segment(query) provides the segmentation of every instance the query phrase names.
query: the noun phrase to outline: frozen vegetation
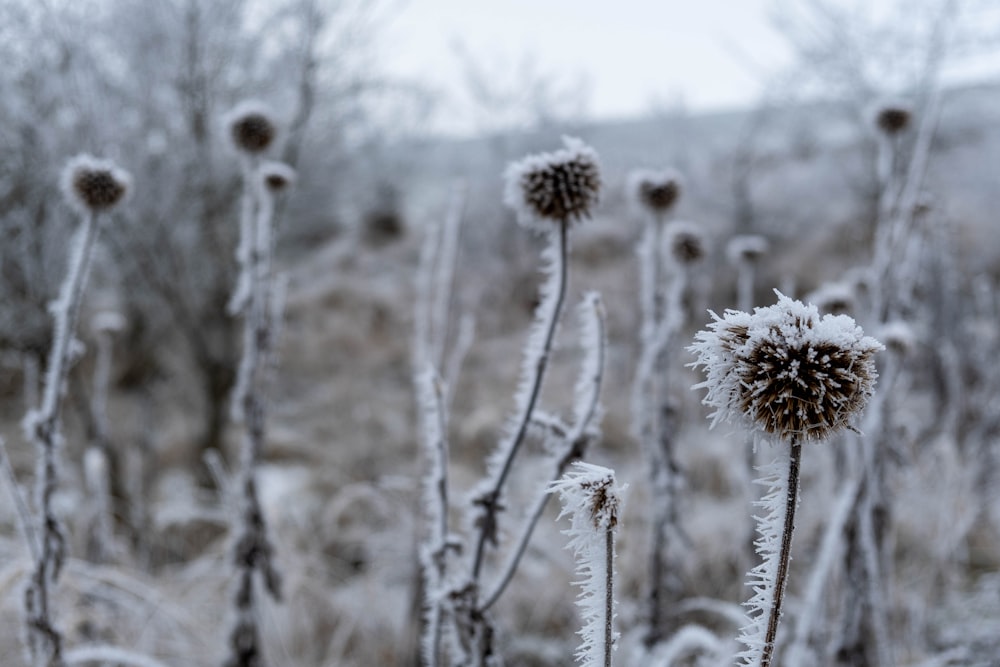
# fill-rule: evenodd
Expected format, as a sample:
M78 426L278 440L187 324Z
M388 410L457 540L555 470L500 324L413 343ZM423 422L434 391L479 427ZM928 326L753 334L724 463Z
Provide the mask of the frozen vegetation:
M625 665L650 667L723 665L996 667L1000 648L1000 239L997 233L1000 89L986 85L942 90L933 77L918 77L888 102L864 77L822 102L783 101L746 112L692 116L680 110L617 124L558 121L475 139L411 138L420 96L380 81L366 56L374 20L366 3L108 0L92 4L0 2L0 228L0 469L0 664L105 666Z

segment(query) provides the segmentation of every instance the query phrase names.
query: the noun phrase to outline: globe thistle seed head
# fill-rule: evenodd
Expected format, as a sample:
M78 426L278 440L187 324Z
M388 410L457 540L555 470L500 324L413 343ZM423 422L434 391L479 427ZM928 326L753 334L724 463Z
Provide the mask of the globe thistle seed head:
M820 312L836 315L850 315L855 311L857 301L855 292L851 285L841 282L826 283L806 296L806 301L815 305Z
M917 342L916 336L912 328L906 323L902 321L892 321L882 325L878 332L879 339L883 341L888 351L898 356L903 357L908 356L916 348Z
M106 334L113 335L122 332L126 326L126 318L119 312L112 310L101 310L95 314L91 320L91 329L96 334Z
M518 222L526 227L544 231L552 228L551 223L570 224L590 217L599 200L601 178L597 152L577 138L563 137L564 148L550 153L532 155L509 165L505 172L506 187L503 201L516 212Z
M770 245L765 237L754 234L733 236L727 244L726 253L728 259L734 266L748 263L752 264L757 262L768 252Z
M791 299L778 292L778 304L748 312L729 310L696 335L696 342L688 348L698 359L691 365L703 368L707 379L695 387L709 390L702 402L714 408L713 425L722 420L741 420L752 428L787 440L820 441L845 428L850 428L872 394L877 376L873 354L885 348L882 344L865 334L852 318L842 315L826 315L821 318L815 306Z
M89 155L79 155L69 161L62 172L61 185L64 196L71 205L82 213L96 213L109 211L125 199L131 185L131 176L111 161L99 159Z
M671 169L661 171L637 170L630 174L628 180L628 188L631 195L640 206L655 214L663 213L671 209L680 197L683 187L683 180L679 173Z
M277 134L277 129L271 113L268 109L259 103L252 101L247 101L238 105L225 116L224 121L230 139L237 150L251 154L258 154L264 151L271 145Z
M276 194L284 191L291 187L296 181L297 175L294 169L285 163L273 161L266 161L259 168L259 176L261 183L267 191Z
M695 265L705 259L707 252L705 236L702 230L698 225L688 222L676 221L668 224L665 229L665 242L672 258L680 265Z
M876 105L874 113L874 123L878 130L889 136L893 136L906 130L911 122L912 116L911 108L907 104L897 101L888 101Z

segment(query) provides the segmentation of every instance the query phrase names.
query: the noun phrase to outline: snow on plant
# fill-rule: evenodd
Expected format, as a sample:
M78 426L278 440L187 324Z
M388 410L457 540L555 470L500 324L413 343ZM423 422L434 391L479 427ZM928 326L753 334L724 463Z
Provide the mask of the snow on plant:
M618 487L613 470L584 462L576 462L573 470L551 484L549 490L559 494L563 507L560 517L569 515L572 527L562 532L570 537L568 545L577 559L577 573L583 578L578 583L582 589L577 601L582 611L584 624L579 633L583 641L576 654L578 662L585 667L610 667L618 635L614 628L616 605L614 589L615 534L620 514L622 488Z
M259 500L256 472L266 438L267 396L280 311L281 294L272 275L274 199L294 183L296 173L288 165L261 160L260 155L272 142L276 134L274 123L262 107L252 104L238 106L227 118L231 141L241 154L244 171L244 189L240 223L240 238L237 253L240 269L237 286L229 305L230 313L244 315L243 348L232 400L232 411L235 420L244 426L240 465L239 514L232 554L237 580L233 601L234 619L229 635L230 653L225 664L230 667L247 667L260 664L261 652L255 605L254 573L258 573L268 593L276 600L281 600L281 578L273 562L273 547Z
M566 298L568 275L569 233L572 226L591 216L599 198L601 176L596 152L578 139L564 138L564 148L553 152L529 156L507 167L504 202L514 210L520 224L545 236L547 243L543 253L543 271L546 277L540 289L540 301L525 348L520 382L515 397L515 414L487 462L487 476L472 492L473 515L468 530L472 542L468 573L460 577L450 577L449 590L442 596L431 591L426 608L448 601L440 611L432 611L432 620L450 619L447 632L433 632L447 639L447 654L453 664L493 665L499 658L494 645L494 632L488 611L511 579L539 514L538 506L526 525L521 542L488 596L483 597L482 576L488 548L498 545L498 519L503 507L502 496L516 457L533 426L538 424L541 416L537 408L555 335ZM592 355L588 352L585 372L593 373L574 405L575 424L567 427L558 420L542 418L551 427L553 437L565 444L557 468L557 475L575 457L592 434L591 423L599 412L596 402L601 374L593 369ZM602 309L598 297L584 298L593 316L601 320L590 327L584 343L603 340ZM425 634L424 657L440 659L439 637ZM419 315L420 330L426 334L431 323ZM439 493L427 502L440 505L447 497ZM418 340L417 350L428 350L427 344ZM418 394L429 395L428 382ZM445 572L438 572L432 576L443 581ZM603 346L596 355L603 360ZM436 531L439 543L442 530Z
M815 306L802 304L776 291L779 303L749 312L729 310L696 335L696 342L688 348L698 358L692 365L704 369L707 380L694 386L708 390L703 402L716 410L711 416L713 426L721 421L738 420L751 430L762 431L789 446L780 460L762 467L760 483L770 489L759 503L765 514L758 518L759 539L756 546L764 561L750 572L749 583L755 593L748 603L751 621L743 628L740 639L748 648L740 654L744 665L768 666L772 659L787 576L798 491L802 442L821 442L842 429L851 428L873 392L877 374L873 355L884 347L868 335L848 316L820 316Z
M36 476L37 532L40 544L30 545L35 556L35 568L24 597L26 633L29 662L34 665L50 667L64 664L61 632L54 623L50 594L59 577L66 555L66 539L61 522L54 512L53 499L59 485L61 432L61 409L65 391L65 382L74 354L75 333L81 304L99 231L99 215L109 212L125 198L130 187L131 177L113 163L86 155L80 155L70 160L63 171L61 184L65 199L81 217L81 224L70 244L68 269L57 299L50 306L55 322L41 404L28 412L23 423L26 434L38 451L38 471Z

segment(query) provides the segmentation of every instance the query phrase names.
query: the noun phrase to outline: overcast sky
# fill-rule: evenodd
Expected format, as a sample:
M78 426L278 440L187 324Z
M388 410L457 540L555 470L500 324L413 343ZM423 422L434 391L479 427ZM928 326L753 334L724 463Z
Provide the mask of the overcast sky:
M531 58L537 70L571 81L581 78L587 83L588 116L595 118L635 116L681 99L690 110L721 108L751 103L769 73L788 60L787 47L768 22L766 10L773 5L772 0L401 0L401 12L395 12L382 45L385 62L392 73L424 80L446 95L444 116L451 125L476 122L468 116L467 89L462 82L462 68L455 47L456 41L491 72L513 72L524 58Z

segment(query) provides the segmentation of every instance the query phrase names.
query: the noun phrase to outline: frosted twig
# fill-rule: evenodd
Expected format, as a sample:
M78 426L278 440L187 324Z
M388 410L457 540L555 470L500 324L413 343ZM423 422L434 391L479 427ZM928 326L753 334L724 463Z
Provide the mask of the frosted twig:
M578 461L574 470L550 485L550 490L559 494L563 504L563 511L559 516L570 515L571 528L563 532L570 537L569 547L577 558L577 572L584 578L580 583L582 590L577 602L581 608L585 624L579 632L583 642L575 655L583 667L611 667L617 636L614 626L616 604L614 590L615 531L618 523L621 501L621 490L617 487L613 470Z
M577 414L573 426L567 429L557 424L548 424L563 443L551 480L556 480L564 475L570 464L582 458L590 441L596 437L591 426L600 413L600 395L603 379L605 344L605 318L603 306L598 293L588 293L581 304L582 336L585 358L577 385ZM494 587L481 606L482 611L488 610L500 597L512 579L532 537L535 528L546 507L550 494L544 493L538 496L525 524L513 553Z

